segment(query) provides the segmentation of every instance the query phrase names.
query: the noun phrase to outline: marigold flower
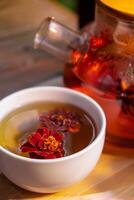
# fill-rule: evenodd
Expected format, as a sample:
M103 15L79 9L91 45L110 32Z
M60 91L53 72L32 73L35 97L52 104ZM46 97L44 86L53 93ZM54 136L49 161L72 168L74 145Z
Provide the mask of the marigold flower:
M49 115L48 113L44 114L46 113L41 114L40 119L42 126L47 127L53 130L56 130L62 132L66 132L75 133L79 131L80 129L80 117L77 113L77 116L76 113L68 111L69 110L60 109L56 109L54 110L49 112Z
M63 134L61 133L59 133L53 130L54 131L47 129L49 128L42 128L38 129L33 133L29 136L28 137L25 143L24 143L20 146L20 150L24 153L28 153L31 158L45 159L49 159L62 157L64 156L63 141Z
M77 133L80 129L80 116L73 112L67 111L69 110L60 109L56 109L48 113L44 113L40 115L41 128L38 129L27 137L25 143L24 141L20 147L21 152L25 153L29 153L28 154L30 158L45 159L50 159L62 157L65 155L64 144L64 137L65 133Z

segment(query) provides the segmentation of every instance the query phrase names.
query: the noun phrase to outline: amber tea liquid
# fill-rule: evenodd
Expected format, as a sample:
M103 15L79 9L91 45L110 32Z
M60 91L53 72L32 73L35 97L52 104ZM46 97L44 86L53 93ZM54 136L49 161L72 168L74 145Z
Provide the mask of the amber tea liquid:
M65 133L64 144L65 156L70 155L79 151L86 147L92 142L93 142L97 135L97 129L95 124L91 116L87 115L84 111L79 108L69 104L60 103L52 102L38 102L28 105L22 106L22 107L15 110L8 114L3 120L0 125L0 131L1 135L0 140L0 145L1 145L14 153L19 155L28 157L28 154L27 154L20 152L19 147L22 142L26 140L28 134L37 130L37 128L41 128L41 124L39 120L42 113L46 113L50 111L52 111L56 109L64 109L65 111L69 111L76 114L76 117L78 114L80 121L80 127L78 131L76 132L69 133Z
M97 101L103 109L105 113L107 121L107 131L106 138L108 142L113 143L120 146L134 147L134 81L131 81L129 86L125 84L125 80L124 82L116 78L118 71L124 71L121 73L131 73L133 70L133 80L134 78L134 69L132 65L129 65L128 72L125 71L127 62L127 60L122 60L121 56L115 55L110 58L102 59L100 63L94 62L90 63L91 59L90 58L91 56L90 51L86 56L87 61L88 62L84 61L77 65L66 64L64 71L64 82L67 87L80 91L88 95ZM98 59L96 53L96 60ZM98 53L98 57L100 56Z

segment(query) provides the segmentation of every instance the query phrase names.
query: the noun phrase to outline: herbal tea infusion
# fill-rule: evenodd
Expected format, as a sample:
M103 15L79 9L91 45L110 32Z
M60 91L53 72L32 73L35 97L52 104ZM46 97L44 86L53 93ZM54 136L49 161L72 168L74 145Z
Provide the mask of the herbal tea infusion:
M5 117L1 123L0 128L1 136L0 140L0 144L11 151L19 155L32 158L41 159L49 159L58 158L70 155L77 152L81 150L90 144L95 138L97 134L96 131L96 127L91 117L82 110L72 105L65 104L59 103L46 103L40 102L35 104L26 105L10 113Z

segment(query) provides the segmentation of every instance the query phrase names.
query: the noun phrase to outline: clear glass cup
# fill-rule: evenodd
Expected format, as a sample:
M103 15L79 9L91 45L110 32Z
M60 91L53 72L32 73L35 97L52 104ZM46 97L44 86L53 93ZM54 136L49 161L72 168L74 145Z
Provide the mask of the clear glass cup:
M118 11L103 4L101 0L97 1L95 23L86 27L85 31L78 33L71 30L51 18L44 21L40 27L35 37L35 48L41 48L57 56L65 61L64 72L64 82L66 86L85 93L95 99L101 106L106 114L107 122L107 136L106 138L108 142L121 146L134 147L134 15Z

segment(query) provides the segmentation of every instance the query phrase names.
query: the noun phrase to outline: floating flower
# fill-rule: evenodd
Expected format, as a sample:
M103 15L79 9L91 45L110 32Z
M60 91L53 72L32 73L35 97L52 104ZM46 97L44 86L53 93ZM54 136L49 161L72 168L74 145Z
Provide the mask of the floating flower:
M26 140L20 147L21 152L26 153L28 153L30 158L45 159L59 158L64 156L63 141L63 134L55 131L54 130L50 130L47 128L41 128L39 129L38 129L33 133L28 136Z
M80 116L74 112L72 112L62 109L56 109L54 110L49 112L49 115L47 112L46 114L44 113L40 115L40 120L43 126L49 128L53 130L56 130L62 132L66 132L75 133L79 131L80 129Z
M38 129L27 137L25 141L23 141L21 146L20 147L21 152L24 153L28 153L28 154L30 158L45 159L50 159L63 157L65 154L64 145L65 133L75 133L79 131L80 129L80 116L74 112L70 112L69 110L60 109L56 109L49 112L40 114L40 119L39 119L41 123L40 126L41 128Z

